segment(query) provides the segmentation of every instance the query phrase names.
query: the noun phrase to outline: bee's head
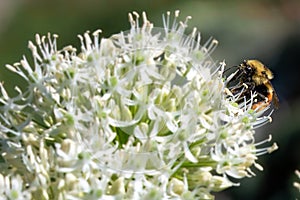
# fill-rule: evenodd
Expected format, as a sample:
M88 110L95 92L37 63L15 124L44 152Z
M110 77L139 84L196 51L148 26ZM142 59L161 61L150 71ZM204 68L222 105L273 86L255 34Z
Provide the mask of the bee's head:
M243 63L242 62L239 66L239 69L244 75L245 76L251 77L255 72L256 74L257 68L253 65L251 64L253 63L249 63L249 60L244 60Z
M273 79L273 75L271 71L263 64L260 61L256 60L247 60L243 62L243 66L244 64L246 67L246 69L245 69L248 73L253 72L250 74L254 75L254 74L260 77L261 78L265 78L269 80Z

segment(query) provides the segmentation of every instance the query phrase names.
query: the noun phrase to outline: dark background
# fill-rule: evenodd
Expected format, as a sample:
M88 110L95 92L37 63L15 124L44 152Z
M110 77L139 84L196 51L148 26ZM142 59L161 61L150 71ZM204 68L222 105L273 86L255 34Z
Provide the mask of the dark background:
M127 14L132 11L146 11L150 20L157 27L162 27L162 14L168 11L181 10L181 17L183 21L188 14L193 17L189 24L190 32L194 26L202 32L203 44L211 35L219 41L219 46L211 57L220 61L225 60L228 66L238 65L243 59L259 59L274 72L275 77L272 82L280 100L280 109L275 111L273 115L273 122L257 130L257 137L262 140L272 133L274 141L278 143L279 149L271 155L260 156L260 162L264 168L263 173L255 170L257 177L235 181L241 182L241 187L231 188L217 195L216 199L229 200L244 199L242 200L263 199L269 200L294 199L300 196L299 192L292 186L292 182L297 180L294 174L294 169L300 169L300 80L300 0L274 0L264 1L254 0L250 1L220 0L177 1L165 0L67 0L18 0L10 1L0 0L0 81L4 83L12 95L15 84L21 87L25 84L15 75L5 69L5 64L12 64L19 61L23 55L30 57L30 52L27 48L28 40L34 40L35 33L45 34L49 32L59 34L58 44L59 48L71 44L78 48L79 44L78 34L82 34L87 30L93 31L100 28L103 32L102 36L107 37L114 33L130 29Z

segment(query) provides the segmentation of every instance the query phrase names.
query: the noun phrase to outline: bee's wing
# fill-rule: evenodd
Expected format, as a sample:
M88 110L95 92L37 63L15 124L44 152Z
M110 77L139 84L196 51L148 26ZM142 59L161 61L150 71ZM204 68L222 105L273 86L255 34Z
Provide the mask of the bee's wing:
M273 90L273 102L276 109L280 108L279 107L279 99L277 93L276 94L275 90Z
M270 81L269 83L271 86L273 90L273 99L272 100L275 107L277 110L279 107L279 99L277 94L272 84L271 83Z

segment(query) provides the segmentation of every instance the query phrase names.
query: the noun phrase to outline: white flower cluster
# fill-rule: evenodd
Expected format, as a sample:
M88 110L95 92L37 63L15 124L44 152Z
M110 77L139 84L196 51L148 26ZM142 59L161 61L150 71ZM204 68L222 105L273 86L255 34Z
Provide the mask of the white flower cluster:
M4 87L0 85L2 95L0 99L0 170L0 199L160 199L213 199L211 192L217 192L239 184L231 182L229 177L240 178L253 176L250 167L263 168L256 162L258 156L276 149L276 144L270 147L260 148L258 147L269 140L256 143L253 129L270 121L270 116L263 116L264 111L253 111L249 102L238 105L235 101L236 97L226 93L226 81L223 77L224 63L216 64L210 57L218 42L212 39L200 46L200 35L195 28L189 36L184 35L189 17L183 22L177 22L178 14L176 10L173 22L168 12L164 19L164 29L154 28L143 12L143 24L139 26L139 15L134 12L128 15L132 29L112 36L106 39L98 37L101 31L95 31L92 35L88 32L79 37L81 41L81 51L78 55L75 48L70 45L58 51L56 41L58 35L36 36L36 44L28 43L33 55L33 65L24 57L20 62L6 67L20 76L28 83L26 91L16 88L17 96L10 97Z

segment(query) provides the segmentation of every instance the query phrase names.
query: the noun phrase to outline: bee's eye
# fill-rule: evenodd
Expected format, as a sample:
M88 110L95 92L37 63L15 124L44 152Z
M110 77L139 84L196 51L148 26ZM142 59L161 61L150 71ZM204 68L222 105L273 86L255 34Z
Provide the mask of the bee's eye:
M247 74L251 74L253 69L251 68L253 67L247 66L245 69Z

